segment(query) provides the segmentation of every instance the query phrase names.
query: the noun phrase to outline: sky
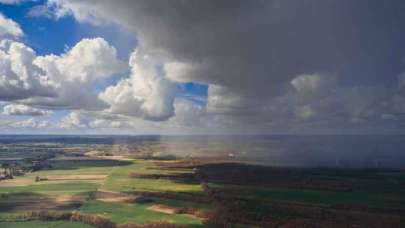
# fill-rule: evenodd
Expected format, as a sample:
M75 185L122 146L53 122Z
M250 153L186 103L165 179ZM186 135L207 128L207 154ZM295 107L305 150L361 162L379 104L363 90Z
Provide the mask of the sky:
M307 0L254 0L250 1L238 0L156 0L0 0L0 133L5 134L243 134L404 134L405 128L405 2L398 0L385 1L373 0Z

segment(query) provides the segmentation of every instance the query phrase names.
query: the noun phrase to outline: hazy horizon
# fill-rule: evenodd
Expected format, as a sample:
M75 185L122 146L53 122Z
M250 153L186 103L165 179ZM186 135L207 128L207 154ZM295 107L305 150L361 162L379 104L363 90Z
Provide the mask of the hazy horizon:
M0 135L0 145L6 146L16 144L38 144L40 149L42 144L55 143L65 145L85 145L89 146L96 145L116 145L125 148L125 153L135 156L146 152L154 156L175 156L180 158L189 157L221 157L237 161L249 162L260 164L278 166L313 167L362 168L402 169L405 165L405 155L403 151L405 147L405 136L399 135L395 136L389 135L262 135L245 136L241 135L161 135Z

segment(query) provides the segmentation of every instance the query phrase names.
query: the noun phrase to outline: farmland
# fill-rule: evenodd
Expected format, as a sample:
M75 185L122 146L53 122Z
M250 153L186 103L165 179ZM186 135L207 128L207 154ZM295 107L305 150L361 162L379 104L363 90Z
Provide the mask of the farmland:
M8 145L7 156L12 157L24 173L0 181L0 227L154 227L169 227L169 224L183 227L300 227L304 226L315 227L400 227L404 221L402 216L405 211L405 174L404 170L307 168L289 167L275 167L244 163L238 160L221 157L201 157L187 158L112 151L112 146L94 145L51 145L49 150L36 150L29 153L17 153L13 156L12 145ZM34 170L26 167L38 156L42 158L41 164L47 164ZM0 162L10 164L10 159L0 159ZM127 150L130 146L118 146ZM46 148L45 144L39 147Z

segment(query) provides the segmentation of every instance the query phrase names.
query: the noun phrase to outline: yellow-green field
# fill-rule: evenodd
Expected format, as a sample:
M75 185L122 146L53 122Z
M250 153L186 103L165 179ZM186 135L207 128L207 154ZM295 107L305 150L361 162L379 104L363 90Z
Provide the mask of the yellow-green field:
M144 160L114 160L100 159L86 160L76 159L72 160L52 160L52 168L30 173L0 182L0 221L8 221L27 211L38 210L75 211L85 214L95 214L109 219L117 224L132 223L142 224L155 221L163 221L195 227L202 226L202 220L194 216L182 214L175 214L170 211L161 211L155 208L163 207L175 209L184 207L209 208L209 205L155 197L149 202L127 202L126 198L133 198L140 194L150 192L169 192L174 194L195 193L202 193L202 187L197 183L177 183L172 180L136 178L130 176L131 173L146 174L171 173L171 171L162 171L157 169L152 161ZM58 223L43 225L44 222L32 223L31 227L83 227L76 223L74 224ZM29 223L0 223L0 227L24 227ZM45 178L45 180L36 182L36 177ZM97 197L98 193L108 194L108 196Z

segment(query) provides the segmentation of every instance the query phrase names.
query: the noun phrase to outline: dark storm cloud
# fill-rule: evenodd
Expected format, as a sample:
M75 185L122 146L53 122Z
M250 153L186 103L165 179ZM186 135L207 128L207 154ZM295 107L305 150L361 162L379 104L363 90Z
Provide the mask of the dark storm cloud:
M272 116L273 98L280 96L296 96L300 102L284 99L290 113L303 119L346 117L350 120L360 113L379 113L367 115L361 119L380 118L383 114L387 120L392 114L382 112L394 110L398 104L392 101L395 96L403 97L398 90L398 77L405 69L405 1L355 0L282 0L254 1L234 0L208 1L192 0L184 1L162 0L158 1L142 0L125 0L111 1L107 0L63 1L54 0L49 3L60 16L70 12L80 21L85 21L99 25L108 21L120 24L134 31L139 42L139 48L145 53L160 53L168 59L164 65L167 76L173 80L198 82L210 85L208 103L208 109L224 112L250 113L259 110L266 113L260 116ZM319 74L321 78L332 74L339 89L333 90L299 99L302 95L299 91L294 93L291 81L296 78L308 74ZM303 81L305 83L316 83L316 76ZM354 96L360 100L350 104L350 95ZM367 104L359 104L363 95ZM368 106L361 111L356 110L364 106ZM349 91L346 96L344 91Z
M213 69L205 69L196 78L202 81L229 84L236 82L234 87L244 87L241 82L266 82L270 84L287 81L295 75L311 72L335 72L351 74L361 72L357 77L362 77L362 81L393 79L402 69L404 53L402 44L405 37L403 26L405 19L403 12L405 3L401 1L338 1L334 0L316 1L136 1L94 1L90 4L101 11L103 15L119 21L133 28L144 46L155 49L163 49L179 61L195 63L208 63Z

